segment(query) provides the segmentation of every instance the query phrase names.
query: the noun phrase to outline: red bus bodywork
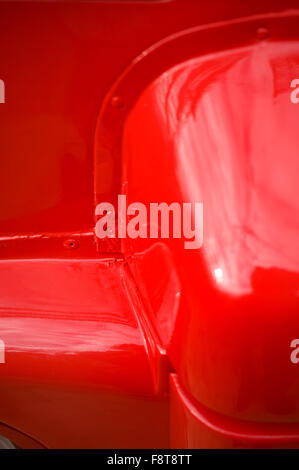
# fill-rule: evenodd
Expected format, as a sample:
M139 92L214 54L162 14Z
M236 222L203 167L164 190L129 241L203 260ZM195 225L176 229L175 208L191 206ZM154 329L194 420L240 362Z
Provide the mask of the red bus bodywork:
M70 2L0 2L0 78L5 84L5 102L0 104L1 195L0 204L0 337L5 347L5 362L0 364L0 434L24 448L222 448L299 447L299 366L290 360L292 341L299 336L298 212L297 179L299 172L298 147L299 106L290 101L292 80L299 79L299 13L297 1L223 1L199 2L195 0ZM97 239L95 206L104 201L116 204L118 194L126 194L129 203L204 201L204 243L200 250L185 250L181 239Z

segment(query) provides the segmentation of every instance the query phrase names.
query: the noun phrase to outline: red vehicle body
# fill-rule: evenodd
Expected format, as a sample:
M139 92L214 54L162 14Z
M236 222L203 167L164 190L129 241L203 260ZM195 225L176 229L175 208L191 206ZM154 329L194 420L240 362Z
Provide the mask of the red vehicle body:
M292 81L299 78L299 7L297 0L222 1L200 2L195 0L143 1L89 1L39 2L0 1L0 78L5 86L5 98L0 105L0 229L0 338L5 348L5 362L0 364L0 434L24 448L250 448L299 447L299 365L290 360L292 341L299 336L299 271L298 178L299 106L290 99ZM102 200L116 204L118 194L126 194L129 203L204 201L204 244L199 250L185 250L181 239L97 239L95 208Z

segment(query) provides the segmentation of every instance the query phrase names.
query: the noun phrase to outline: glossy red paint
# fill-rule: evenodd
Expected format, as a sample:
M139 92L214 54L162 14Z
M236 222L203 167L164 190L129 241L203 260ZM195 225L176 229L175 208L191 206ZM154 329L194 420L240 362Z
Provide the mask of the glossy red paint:
M299 447L298 368L290 362L290 341L298 335L298 263L296 183L297 161L297 107L289 103L290 82L299 72L299 50L297 1L209 2L175 0L167 2L0 2L0 77L6 83L6 103L0 105L1 191L0 224L0 338L5 342L6 362L0 365L0 433L24 447L212 447ZM96 241L94 234L94 208L101 201L114 202L123 191L131 202L204 201L204 247L197 251L183 250L182 241L119 240ZM172 370L170 418L168 380Z
M0 262L1 282L1 311L0 324L1 338L5 344L5 362L0 369L1 420L15 429L27 434L47 447L56 448L82 447L86 448L111 447L115 441L119 447L164 447L168 445L168 415L166 398L156 394L154 390L150 363L146 351L143 335L134 311L136 307L134 301L129 302L128 288L122 279L125 275L123 260L10 260ZM142 427L143 433L137 432Z
M299 438L299 428L298 423L264 423L238 420L218 413L204 406L196 401L182 388L179 380L176 375L172 375L171 380L170 398L171 404L171 448L225 449L240 448L244 449L262 448L298 448Z
M123 175L124 187L130 202L204 201L204 244L202 250L188 251L183 249L181 240L164 241L172 264L170 271L178 280L177 290L180 300L169 317L171 335L162 342L184 388L200 405L230 418L267 423L298 422L299 414L298 401L299 383L297 367L290 361L290 344L298 329L298 213L296 176L298 172L297 140L298 110L290 101L290 83L299 72L299 43L293 28L298 21L299 16L292 16L291 21L287 17L275 18L280 22L281 34L271 37L271 17L268 24L269 38L253 37L251 43L186 61L166 71L144 91L126 119L122 152L125 165ZM159 275L162 258L150 257L156 246L154 240L138 239L124 241L124 253L130 256L131 267L140 285L140 290L154 317L157 331L162 330L159 318L159 302L162 298ZM298 444L298 434L292 441L284 440L291 445ZM282 31L288 30L291 39L287 41ZM200 434L193 442L200 443ZM260 445L266 445L266 440L261 439ZM164 295L169 295L165 286Z

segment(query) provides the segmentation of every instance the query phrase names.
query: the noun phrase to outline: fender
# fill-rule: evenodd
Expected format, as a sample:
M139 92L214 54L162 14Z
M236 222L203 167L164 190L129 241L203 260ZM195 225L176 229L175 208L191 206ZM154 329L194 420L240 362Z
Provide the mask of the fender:
M298 335L298 200L297 196L298 140L299 14L297 0L230 1L230 8L217 8L219 1L199 2L195 0L91 2L0 2L0 45L0 75L0 162L0 435L23 448L182 448L299 447L299 374L290 345ZM127 205L138 203L149 212L151 203L189 205L194 223L196 204L203 204L203 230L199 245L187 250L182 237L122 237L116 232L122 209L117 206L118 197L126 198ZM112 207L117 221L111 236L99 237L99 216L107 216ZM128 220L135 214L131 205Z

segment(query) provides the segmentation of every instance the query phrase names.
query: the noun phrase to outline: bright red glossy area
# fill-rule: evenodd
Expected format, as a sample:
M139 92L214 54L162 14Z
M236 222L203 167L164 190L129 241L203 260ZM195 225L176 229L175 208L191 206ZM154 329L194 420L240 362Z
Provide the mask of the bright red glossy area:
M173 268L179 280L181 300L172 323L173 334L166 344L173 365L187 390L201 403L224 414L259 421L297 421L299 417L298 395L299 377L297 368L290 360L290 341L298 336L299 281L298 266L298 209L297 186L298 160L298 109L290 100L290 83L299 73L299 41L282 42L267 40L255 42L248 46L188 61L164 73L141 96L126 122L123 149L125 165L124 179L130 201L150 202L195 201L204 202L204 243L202 249L193 251L184 250L181 241L166 240ZM132 268L144 288L145 296L155 310L155 289L147 289L159 275L159 262L153 260L151 267L144 260L154 240L130 240L125 245L125 250L132 255Z
M87 231L93 227L94 176L93 145L97 115L107 92L117 78L136 57L153 44L171 34L198 25L255 13L259 13L281 9L281 0L269 0L257 1L252 5L232 0L229 8L217 0L212 6L193 0L178 0L167 2L54 1L17 2L0 0L0 78L6 83L6 104L0 106L0 139L2 155L0 177L1 196L0 207L0 234ZM96 183L100 197L108 201L119 188L120 166L112 152L106 153L102 152L96 166ZM283 8L296 7L296 0L283 1ZM34 257L34 248L30 253Z
M183 389L177 376L174 373L171 377L170 399L171 405L171 448L227 449L238 448L244 449L283 448L298 448L299 442L299 427L298 423L287 424L285 423L260 423L249 421L245 421L234 419L218 413L207 408L197 402Z
M0 418L2 422L29 435L47 447L113 447L116 442L119 447L163 447L168 445L167 438L168 433L167 404L165 399L154 397L152 376L142 333L138 325L133 306L129 300L122 279L122 262L110 260L105 261L87 260L45 260L29 261L0 261L0 284L1 306L0 326L1 338L5 343L5 363L0 366L0 400L2 404Z
M289 102L290 82L299 75L297 0L212 1L182 0L143 2L93 1L17 2L0 0L0 79L5 81L6 102L0 104L0 339L5 342L6 363L0 363L0 433L23 447L165 448L170 446L238 447L242 438L245 446L297 445L299 375L295 364L290 363L290 342L298 336L298 242L296 178L298 171L297 144L298 108ZM95 206L102 201L114 202L121 192L128 194L128 202L204 201L204 244L202 250L185 251L182 241L114 240L97 241L94 234ZM169 376L172 369L178 380L171 385L171 425L168 421ZM261 40L265 29L269 27L269 39Z

